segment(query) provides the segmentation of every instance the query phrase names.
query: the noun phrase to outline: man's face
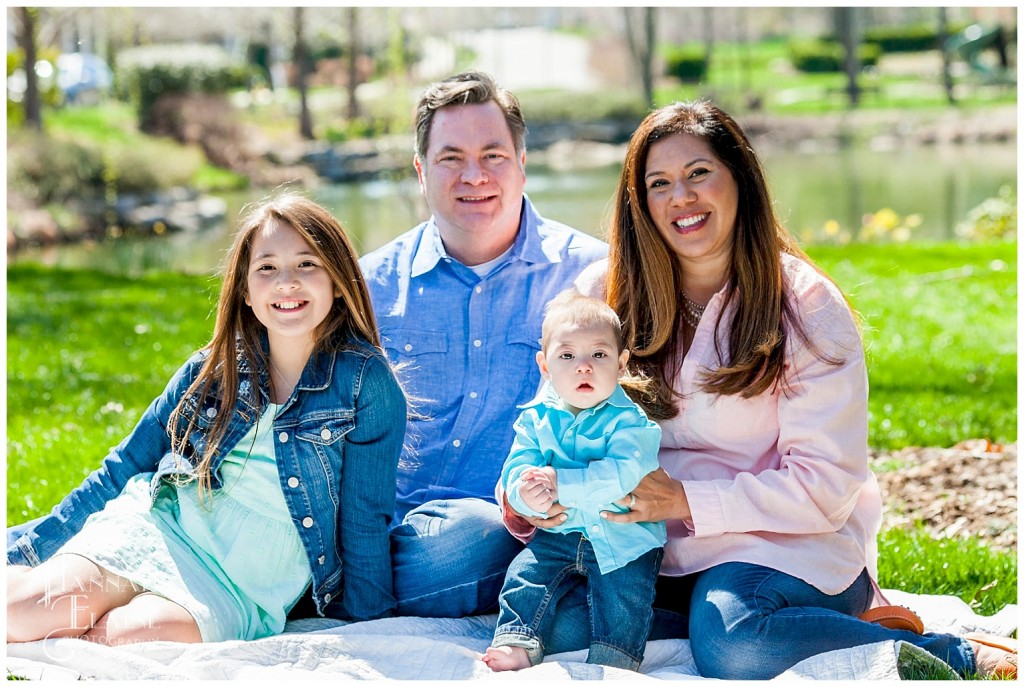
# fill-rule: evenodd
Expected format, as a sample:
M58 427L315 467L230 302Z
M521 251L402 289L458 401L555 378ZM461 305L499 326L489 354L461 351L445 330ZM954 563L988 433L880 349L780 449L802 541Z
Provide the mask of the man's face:
M422 192L437 223L447 251L466 265L478 264L494 258L511 246L518 231L525 180L525 152L516 155L511 134L500 107L492 101L480 104L450 106L437 111L434 115L428 137L429 144L424 159L415 158L415 164Z

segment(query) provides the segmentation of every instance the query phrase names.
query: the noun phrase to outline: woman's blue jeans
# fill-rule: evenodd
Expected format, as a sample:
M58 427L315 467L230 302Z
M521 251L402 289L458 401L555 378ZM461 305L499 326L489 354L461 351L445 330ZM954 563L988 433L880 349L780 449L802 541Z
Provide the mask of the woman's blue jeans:
M649 639L688 638L696 665L701 676L725 679L770 679L812 655L887 640L904 640L940 658L964 676L976 670L973 651L967 641L957 636L932 633L921 635L906 631L891 630L855 617L868 609L873 589L866 570L849 588L835 595L827 595L797 578L765 567L746 563L727 563L684 577L660 577L657 584L654 625ZM586 600L575 594L562 598L553 632L549 653L583 649L587 644Z
M499 616L492 646L512 646L525 648L533 666L542 660L559 599L572 589L586 589L590 640L587 662L637 671L642 661L653 617L652 604L663 551L660 547L646 552L626 565L602 574L592 544L578 532L552 533L541 530L514 560L508 571L499 601Z

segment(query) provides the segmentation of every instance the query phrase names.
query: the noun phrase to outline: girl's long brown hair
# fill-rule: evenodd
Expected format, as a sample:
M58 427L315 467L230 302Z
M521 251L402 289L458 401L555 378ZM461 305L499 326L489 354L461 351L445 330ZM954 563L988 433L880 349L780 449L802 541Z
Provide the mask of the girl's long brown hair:
M784 293L780 256L785 252L813 264L775 215L763 167L741 127L727 114L706 100L671 104L653 111L642 121L630 140L616 193L614 213L609 234L610 251L606 298L620 315L628 346L632 351L631 368L654 381L651 394L635 398L653 419L667 419L677 415L673 385L682 364L684 327L682 296L682 266L650 218L644 178L650 145L675 134L689 134L705 140L730 171L738 187L738 203L725 300L715 327L715 344L720 356L719 329L726 306L735 301L735 314L727 332L729 357L721 368L705 371L700 384L706 392L750 398L778 385L783 379L787 337L793 332L823 360L837 365L840 361L826 357L810 341Z
M338 294L327 316L314 332L314 352L342 347L350 337L359 337L377 349L381 349L377 326L368 291L357 261L358 257L341 225L326 209L301 195L288 194L264 202L252 209L241 223L227 257L212 339L204 348L209 354L196 377L171 413L168 424L173 451L183 456L189 436L196 428L199 413L210 395L215 395L221 408L206 434L205 448L194 466L201 493L210 488L211 465L234 413L239 389L239 361L245 361L251 375L251 398L245 399L255 413L260 413L259 371L267 369L269 351L263 350L262 336L266 330L246 303L248 271L254 237L278 223L290 226L304 238L327 270Z

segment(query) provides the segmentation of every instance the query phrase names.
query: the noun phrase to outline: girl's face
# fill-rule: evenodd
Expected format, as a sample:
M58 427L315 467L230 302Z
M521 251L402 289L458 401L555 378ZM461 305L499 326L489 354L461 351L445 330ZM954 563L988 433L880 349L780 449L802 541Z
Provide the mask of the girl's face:
M738 204L738 187L728 167L717 157L704 139L688 134L675 134L650 145L644 173L647 203L653 221L663 239L684 265L698 263L718 267L725 271L729 265Z
M335 298L340 295L322 261L298 232L287 224L276 221L257 232L252 243L247 275L247 292L245 301L252 309L256 317L267 329L272 347L277 343L287 343L304 351L314 342L314 332L330 313Z
M574 414L583 409L594 407L611 396L620 376L624 373L629 351L619 352L615 334L611 327L599 325L584 326L566 324L558 327L553 331L545 351L537 353L537 360L542 376L550 381L554 389Z

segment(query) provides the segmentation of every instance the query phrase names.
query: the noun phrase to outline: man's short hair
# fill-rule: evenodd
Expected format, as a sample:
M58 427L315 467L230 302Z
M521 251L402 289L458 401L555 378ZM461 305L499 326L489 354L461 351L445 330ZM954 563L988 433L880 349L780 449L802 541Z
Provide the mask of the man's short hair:
M517 157L525 150L526 126L518 100L512 92L499 87L493 77L483 72L470 70L447 78L428 87L421 96L416 106L415 119L415 153L422 161L425 157L429 144L429 136L434 114L442 108L459 105L483 104L492 101L498 105L503 113L510 132Z
M570 288L561 292L545 306L541 343L542 350L546 353L553 331L556 327L567 323L581 327L600 326L608 326L614 333L618 354L625 348L620 319L614 309L602 300L584 295L574 288Z

